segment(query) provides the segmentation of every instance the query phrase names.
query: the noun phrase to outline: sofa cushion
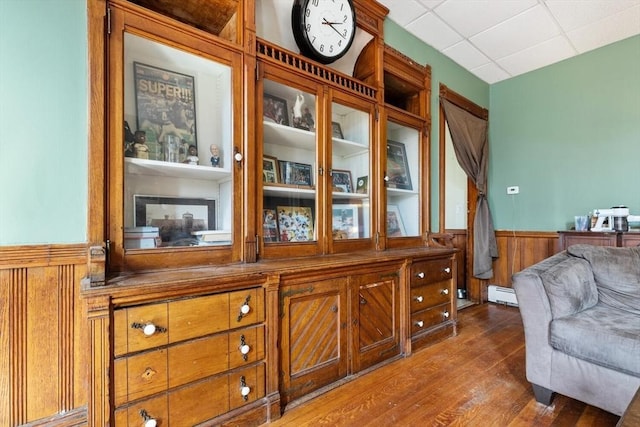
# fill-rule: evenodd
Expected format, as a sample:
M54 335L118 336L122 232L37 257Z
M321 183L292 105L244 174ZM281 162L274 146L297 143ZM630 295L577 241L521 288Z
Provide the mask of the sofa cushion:
M619 248L613 247L602 247L587 245L573 245L568 248L568 253L586 260L590 263L598 289L599 301L616 309L624 310L640 316L640 247Z
M599 303L593 307L573 315L553 320L550 326L550 343L553 348L574 357L602 366L636 376L640 378L640 340L638 335L640 328L640 318L634 316L622 311L614 310L603 304Z
M548 269L540 274L541 279L549 300L552 316L554 319L573 314L594 306L598 301L598 293L595 281L589 263L581 258L572 257L552 266Z

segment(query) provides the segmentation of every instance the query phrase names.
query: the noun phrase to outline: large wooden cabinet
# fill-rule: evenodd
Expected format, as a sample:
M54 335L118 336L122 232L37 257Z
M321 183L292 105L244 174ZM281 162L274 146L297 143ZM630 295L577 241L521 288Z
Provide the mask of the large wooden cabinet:
M386 9L373 0L354 0L361 48L353 75L313 61L258 35L256 9L284 8L278 1L230 0L199 1L96 0L89 3L92 75L99 76L92 89L90 248L82 295L88 310L91 397L88 407L88 425L135 426L154 420L157 425L258 425L278 418L285 405L333 386L382 363L411 354L412 349L456 333L455 286L455 249L429 244L429 185L430 71L384 45L382 32Z

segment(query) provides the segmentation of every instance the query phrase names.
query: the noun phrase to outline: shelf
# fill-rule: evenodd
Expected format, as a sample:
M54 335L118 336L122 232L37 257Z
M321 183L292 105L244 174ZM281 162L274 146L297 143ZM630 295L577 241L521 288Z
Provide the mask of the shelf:
M343 139L337 138L333 138L332 153L334 156L338 156L344 158L352 157L357 155L364 154L368 153L370 147L355 142Z
M311 187L280 186L279 186L269 185L271 186L264 186L263 188L264 196L269 197L279 197L301 199L315 199L316 193L315 188Z
M187 179L195 179L211 181L217 181L231 178L231 171L223 168L216 168L209 166L193 165L152 160L135 158L125 158L125 165L127 174L171 177Z
M265 144L271 144L303 149L313 151L315 151L316 141L316 133L272 122L264 121L264 136Z
M364 200L369 198L369 194L356 193L338 192L334 192L332 193L332 197L335 201L335 199L351 199L349 200L357 199Z
M388 196L397 197L412 197L417 196L419 195L417 191L412 190L408 190L391 188L387 188L387 192Z

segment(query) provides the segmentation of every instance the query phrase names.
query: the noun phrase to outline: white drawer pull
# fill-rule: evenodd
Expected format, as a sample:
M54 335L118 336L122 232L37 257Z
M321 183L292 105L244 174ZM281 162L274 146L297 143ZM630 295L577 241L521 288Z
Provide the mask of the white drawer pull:
M442 288L441 293L443 295L448 295L449 293L449 289L445 289L447 288L443 289Z
M448 274L449 273L451 272L451 268L450 267L446 267L445 269L444 267L444 272Z
M443 312L443 318L447 319L448 317L449 319L450 313L448 311L444 311L446 312Z
M249 304L250 298L248 295L243 304L240 308L237 320L239 323L245 315L246 316L251 310L251 308Z
M157 421L148 414L146 410L142 409L141 411L140 409L140 416L143 418L144 422L144 427L156 427L157 425Z
M415 325L420 328L422 328L424 326L424 322L421 320L416 322L415 321Z
M246 344L241 346L240 345L240 350L241 354L245 355L249 353L250 349L250 346Z
M420 279L423 279L425 277L425 273L424 272L420 272L415 275Z
M248 399L248 395L250 394L251 390L249 386L247 386L246 381L244 376L241 376L240 383L240 391L241 395L246 402Z
M150 322L144 324L142 323L135 322L131 324L131 328L136 329L140 329L143 333L144 335L149 337L153 335L157 332L162 332L162 333L166 332L166 328L154 325L154 324Z
M423 302L424 299L423 296L417 296L416 298L415 296L415 301L420 302L418 303Z

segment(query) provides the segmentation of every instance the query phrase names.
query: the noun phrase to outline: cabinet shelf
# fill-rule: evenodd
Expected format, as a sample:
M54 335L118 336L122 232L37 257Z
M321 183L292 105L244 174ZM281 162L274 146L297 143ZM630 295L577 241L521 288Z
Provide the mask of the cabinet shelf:
M126 171L128 174L141 175L157 176L215 181L225 180L231 178L231 172L223 168L216 168L209 166L193 165L152 160L135 158L125 158Z

